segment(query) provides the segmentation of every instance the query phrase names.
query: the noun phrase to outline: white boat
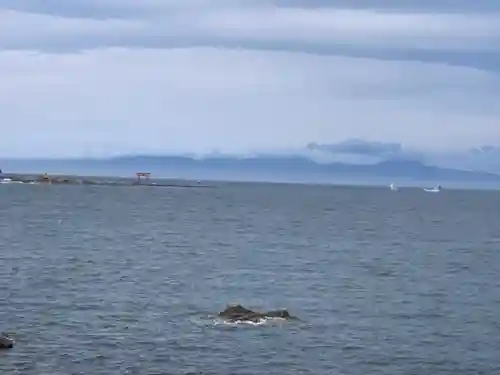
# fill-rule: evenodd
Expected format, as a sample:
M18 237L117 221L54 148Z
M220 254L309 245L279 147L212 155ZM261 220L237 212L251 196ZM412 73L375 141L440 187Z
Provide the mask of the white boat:
M399 191L399 188L392 183L389 185L391 191Z
M424 188L423 190L427 192L431 192L436 193L441 191L441 185L438 185L433 188Z

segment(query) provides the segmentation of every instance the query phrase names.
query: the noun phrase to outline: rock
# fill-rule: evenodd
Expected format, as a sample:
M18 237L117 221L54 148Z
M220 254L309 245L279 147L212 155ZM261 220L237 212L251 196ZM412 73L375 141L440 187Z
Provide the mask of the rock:
M262 319L271 318L296 319L292 316L291 316L287 310L276 310L265 312L260 312L247 309L240 305L236 305L234 306L230 306L218 314L220 318L221 317L231 322L242 321L254 322L256 323L262 320Z
M267 317L273 317L287 319L291 319L295 318L291 316L287 310L283 309L284 310L277 310L266 312L265 315Z
M14 344L15 344L15 340L4 333L1 333L0 336L0 349L8 349L13 348Z

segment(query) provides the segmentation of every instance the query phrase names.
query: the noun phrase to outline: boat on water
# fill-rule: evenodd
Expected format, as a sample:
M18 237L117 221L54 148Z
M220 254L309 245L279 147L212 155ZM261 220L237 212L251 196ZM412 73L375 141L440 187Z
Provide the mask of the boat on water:
M442 188L441 189L441 185L437 184L439 185L434 186L436 187L430 188L424 188L423 190L427 192L430 192L435 193L440 192Z
M389 185L390 190L393 191L399 191L399 188L392 183Z

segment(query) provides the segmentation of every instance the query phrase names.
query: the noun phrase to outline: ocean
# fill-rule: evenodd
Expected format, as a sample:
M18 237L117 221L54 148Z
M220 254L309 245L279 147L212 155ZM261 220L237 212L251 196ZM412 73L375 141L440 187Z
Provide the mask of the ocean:
M437 195L410 188L392 192L387 188L253 183L219 183L206 188L179 188L29 185L0 185L0 330L12 333L17 340L14 349L0 351L0 373L6 375L135 374L154 375L167 374L268 375L275 374L382 375L500 374L500 193L491 191L445 190ZM224 324L213 317L228 305L237 303L256 310L288 309L299 321L269 321L261 325Z

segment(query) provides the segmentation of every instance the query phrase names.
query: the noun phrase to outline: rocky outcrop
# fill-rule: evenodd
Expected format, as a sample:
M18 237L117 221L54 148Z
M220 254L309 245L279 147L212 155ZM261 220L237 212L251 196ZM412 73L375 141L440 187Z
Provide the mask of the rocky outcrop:
M0 349L8 349L13 348L13 347L15 343L14 339L10 337L6 334L5 333L1 333L0 336Z
M274 310L266 312L260 312L251 310L239 305L234 306L230 306L218 314L218 316L226 320L231 322L242 321L254 322L256 323L264 319L269 318L296 319L295 317L291 316L287 310Z

